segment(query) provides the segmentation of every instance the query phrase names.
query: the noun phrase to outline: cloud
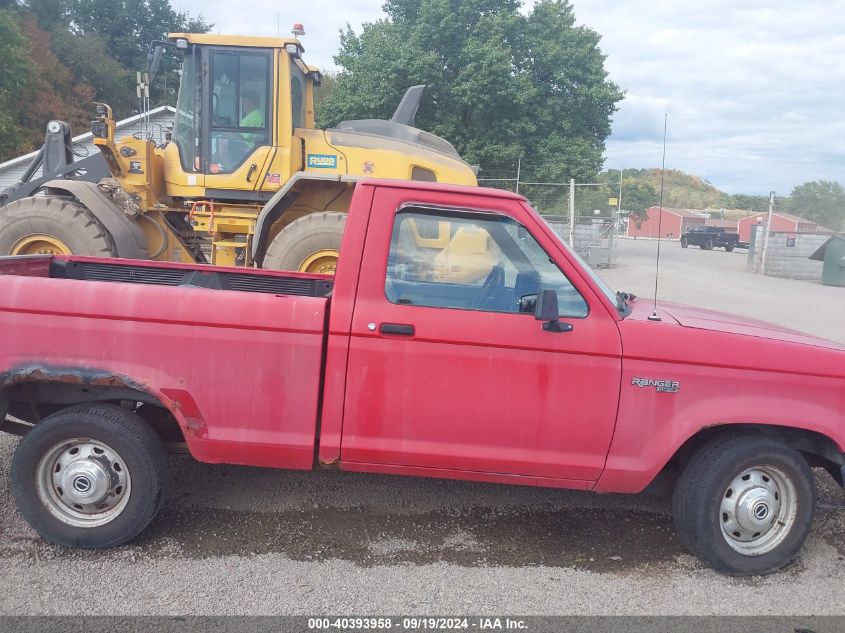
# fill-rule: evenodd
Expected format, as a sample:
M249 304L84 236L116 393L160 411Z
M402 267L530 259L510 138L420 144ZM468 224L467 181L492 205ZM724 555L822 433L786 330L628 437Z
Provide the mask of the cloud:
M691 4L674 0L573 0L578 22L600 32L610 78L628 92L615 116L606 154L608 166L652 167L660 164L664 112L669 114L667 166L697 174L729 192L765 193L772 189L783 195L802 182L819 179L845 180L845 0L745 0L708 0ZM339 46L338 31L348 23L358 30L362 22L382 18L381 0L315 0L303 5L266 0L253 0L247 7L225 0L185 0L176 8L202 15L215 24L215 32L276 36L278 20L280 34L288 34L293 22L304 22L307 33L303 40L308 62L330 69Z
M654 119L669 113L667 166L695 173L730 192L764 193L772 189L787 195L796 184L815 179L845 180L845 129L842 114L845 103L845 5L842 0L800 2L732 2L720 0L691 4L663 0L616 2L605 0L574 0L578 21L600 31L610 77L628 92L614 120L613 133L607 144L607 166L617 167L621 159L631 168L659 165L662 140L654 137Z
M307 34L301 39L306 49L305 57L309 64L315 64L323 68L334 67L333 58L340 46L339 31L348 23L358 30L363 22L376 20L383 16L380 0L312 0L306 3L282 2L275 0L252 0L240 3L229 0L184 0L172 3L176 9L195 15L202 14L207 21L214 24L213 33L261 36L289 36L294 23L303 23Z

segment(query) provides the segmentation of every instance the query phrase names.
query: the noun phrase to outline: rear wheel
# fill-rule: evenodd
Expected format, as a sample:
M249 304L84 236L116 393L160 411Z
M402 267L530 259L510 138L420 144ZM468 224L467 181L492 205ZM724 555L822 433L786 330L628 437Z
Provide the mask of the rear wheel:
M163 501L167 478L167 455L159 436L137 415L115 405L81 405L64 409L43 419L19 443L12 464L12 489L21 514L42 537L59 545L84 548L102 548L120 545L137 536L151 521Z
M732 252L734 249L734 245L726 245L725 248L726 252Z
M688 245L688 240L685 238L681 238L681 247L684 248L688 248L689 244Z
M282 230L269 245L263 264L263 268L325 274L335 274L340 246L346 220L346 213L323 212L310 214L296 220Z
M107 257L114 257L118 253L112 237L89 210L73 199L50 196L34 196L12 202L0 209L0 255L59 255L74 254Z
M693 553L721 572L730 575L752 575L769 573L786 565L797 553L809 534L815 506L815 494L813 474L806 461L799 452L775 439L761 436L733 436L721 437L701 447L688 462L677 482L673 500L674 521L680 538Z

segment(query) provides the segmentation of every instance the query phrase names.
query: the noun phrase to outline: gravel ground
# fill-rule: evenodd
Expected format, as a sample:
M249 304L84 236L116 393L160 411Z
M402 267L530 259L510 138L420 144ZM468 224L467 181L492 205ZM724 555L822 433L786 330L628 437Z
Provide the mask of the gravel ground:
M845 495L825 472L818 472L819 512L809 540L798 560L786 569L763 578L733 579L720 576L686 553L673 535L667 500L659 495L605 495L493 485L330 472L298 473L199 464L184 456L173 456L170 496L158 518L135 543L117 550L97 552L67 550L41 542L16 513L8 484L8 468L17 438L0 435L0 505L8 509L0 519L0 614L368 614L656 614L845 615ZM845 342L840 315L845 313L845 290L745 274L743 254L680 249L676 244L665 244L662 266L662 297L766 319ZM622 241L618 268L602 273L613 286L646 295L653 284L653 242Z

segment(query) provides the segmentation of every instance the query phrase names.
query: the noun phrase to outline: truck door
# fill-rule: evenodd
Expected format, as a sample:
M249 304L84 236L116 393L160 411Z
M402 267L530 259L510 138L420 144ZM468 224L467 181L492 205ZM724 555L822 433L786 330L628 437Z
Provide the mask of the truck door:
M393 465L396 470L424 474L423 468L561 479L573 485L597 479L603 468L616 418L621 367L621 341L614 319L571 264L557 265L549 253L561 249L541 230L536 238L511 215L493 210L431 208L402 202L402 189L377 188L373 218L392 208L390 221L370 221L352 322L340 461L350 469L366 469L368 465ZM537 292L549 288L557 290L561 319L574 327L567 333L546 332L532 314Z

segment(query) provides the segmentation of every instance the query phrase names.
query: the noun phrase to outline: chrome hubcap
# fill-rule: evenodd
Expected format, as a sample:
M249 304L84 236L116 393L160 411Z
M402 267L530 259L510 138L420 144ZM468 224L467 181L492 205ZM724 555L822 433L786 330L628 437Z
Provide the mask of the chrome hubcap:
M720 521L722 533L727 543L735 550L745 555L756 556L765 554L776 548L790 532L795 522L797 510L797 493L791 480L779 469L769 466L758 466L744 471L734 478L724 493L720 507Z
M37 484L39 498L51 514L66 524L78 527L95 527L106 524L118 516L126 506L131 492L131 481L130 474L121 456L105 443L85 438L77 438L54 446L39 462Z

